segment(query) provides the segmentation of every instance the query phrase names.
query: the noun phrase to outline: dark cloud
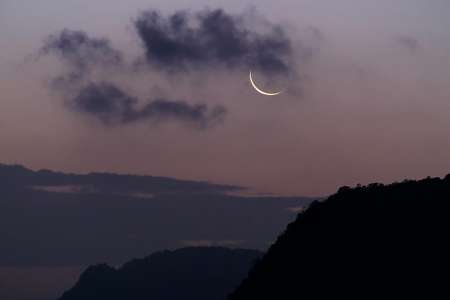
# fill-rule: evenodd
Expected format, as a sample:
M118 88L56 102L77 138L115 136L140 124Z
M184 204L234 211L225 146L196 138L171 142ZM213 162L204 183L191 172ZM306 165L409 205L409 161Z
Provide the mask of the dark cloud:
M139 106L139 99L127 93L117 85L104 82L96 83L92 80L91 71L96 68L103 71L111 67L120 67L125 68L121 52L113 48L108 40L101 38L94 38L81 31L72 31L66 29L57 34L48 37L41 51L42 55L54 54L58 56L68 67L67 71L53 79L51 86L69 100L69 106L74 110L94 117L106 125L117 125L133 123L146 120L155 123L165 121L179 121L199 129L205 129L223 120L226 114L226 109L220 105L210 108L204 104L191 104L181 101L175 101L159 98L148 103L143 107Z
M155 11L147 11L141 14L134 23L145 50L147 60L151 65L170 71L186 70L190 68L200 68L216 66L231 68L238 68L242 67L257 69L270 73L288 73L292 52L291 41L281 27L271 25L269 31L265 33L259 33L244 23L241 16L233 16L220 9L216 10L206 10L197 14L191 14L187 12L178 12L166 17Z
M68 68L66 72L54 78L51 83L52 87L64 92L75 89L88 77L90 72L96 68L104 69L115 66L121 66L123 63L123 56L121 52L113 48L108 40L103 38L94 38L82 31L76 31L65 29L58 33L50 36L45 41L44 45L41 49L41 55L47 55L51 54L56 55L65 63Z
M192 125L196 128L200 129L204 129L222 121L226 114L226 109L221 106L217 106L210 108L204 104L191 104L181 101L174 101L160 98L152 101L140 108L138 106L138 99L129 95L118 87L110 83L91 83L81 89L77 96L71 100L70 105L77 111L88 114L97 118L106 125L125 124L147 120L152 122L171 121L169 120L180 121Z
M146 106L142 110L138 112L137 116L139 119L143 118L148 119L148 118L156 120L170 120L170 119L188 122L199 128L206 128L219 122L222 122L227 112L226 108L222 106L216 106L210 109L204 104L198 104L192 105L182 101L171 101L164 99L158 99L153 101Z
M119 88L112 84L106 83L90 83L79 91L78 95L72 99L71 104L74 109L80 112L86 113L96 117L105 124L124 123L131 121L134 117L135 113L135 107L138 101L139 100L127 94Z
M57 34L49 36L46 40L44 45L40 51L44 54L48 54L52 53L57 55L73 68L81 72L87 71L90 67L98 65L107 66L118 65L122 63L122 53L113 48L108 40L103 38L99 39L90 37L85 33L81 31L74 31L66 29Z
M265 24L248 23L245 15L231 15L219 9L207 10L196 13L180 11L166 17L155 11L147 11L140 14L134 23L146 55L139 60L141 66L150 66L159 71L175 72L213 68L240 69L252 69L262 72L265 76L278 75L291 75L295 73L290 67L294 61L292 43L282 27L263 22ZM107 125L117 125L133 123L145 120L154 123L173 120L201 129L207 128L223 120L227 111L223 106L208 107L204 104L191 104L187 102L170 100L166 98L153 98L148 102L141 101L127 92L111 78L111 68L124 76L137 74L126 73L133 69L126 64L121 52L115 49L107 39L93 37L84 32L65 29L59 33L49 36L41 49L40 55L55 55L66 65L66 70L51 80L51 87L66 99L73 110L92 116Z
M402 36L397 38L397 42L401 44L402 46L407 48L408 49L413 52L417 51L421 47L420 42L416 39L412 37L408 36Z

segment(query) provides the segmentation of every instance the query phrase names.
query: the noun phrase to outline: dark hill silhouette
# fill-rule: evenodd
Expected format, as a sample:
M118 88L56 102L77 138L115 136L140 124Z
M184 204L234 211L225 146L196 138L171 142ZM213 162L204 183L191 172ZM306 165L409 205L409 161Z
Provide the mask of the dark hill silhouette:
M450 174L444 180L432 178L419 181L407 181L386 186L374 184L365 187L343 188L323 202L315 202L293 222L250 272L249 276L229 298L229 300L273 299L406 299L418 297L422 299L438 299L437 295L448 288L448 245L449 227Z
M97 300L150 299L154 300L169 299L223 300L245 277L254 261L263 254L255 250L231 249L216 247L208 248L185 248L173 251L157 252L143 259L134 260L125 264L121 268L116 269L104 264L89 267L81 276L76 285L62 296L59 300Z
M218 184L151 176L139 176L101 173L83 174L70 174L54 171L34 171L19 165L5 165L0 163L0 300L25 299L55 299L74 282L82 267L94 262L104 262L116 266L121 265L131 257L142 257L159 249L173 249L190 246L215 246L247 248L265 250L286 224L294 219L298 208L310 203L314 199L303 197L289 197L256 195L246 196L235 193L245 189Z

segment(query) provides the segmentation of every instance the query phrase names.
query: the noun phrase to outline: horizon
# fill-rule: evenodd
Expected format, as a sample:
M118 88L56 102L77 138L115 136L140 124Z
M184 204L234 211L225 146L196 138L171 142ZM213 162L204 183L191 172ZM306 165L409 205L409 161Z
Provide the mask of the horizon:
M33 169L18 163L7 164L0 162L0 166L25 168L26 170L30 170L37 173L45 171L49 171L53 173L58 173L68 175L84 176L89 175L106 175L129 176L148 177L160 179L175 180L175 181L197 183L212 186L216 186L219 188L224 188L224 195L242 197L273 198L296 198L300 197L306 199L311 199L315 200L326 199L330 196L335 194L342 188L347 188L366 187L375 184L389 185L409 181L419 181L431 178L445 179L450 175L450 171L442 176L428 176L413 178L406 177L396 181L388 182L370 182L366 184L357 183L357 184L350 186L345 185L337 187L335 191L327 195L323 195L307 196L299 194L288 195L282 194L277 194L254 191L251 187L229 185L218 182L212 182L205 180L191 180L180 178L162 176L158 176L153 174L116 173L105 171L89 171L78 173L64 172L59 170L43 169Z

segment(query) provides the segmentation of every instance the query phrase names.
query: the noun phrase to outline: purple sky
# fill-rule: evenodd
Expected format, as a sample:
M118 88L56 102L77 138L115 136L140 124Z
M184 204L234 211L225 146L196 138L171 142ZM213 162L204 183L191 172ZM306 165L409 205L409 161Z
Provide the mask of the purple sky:
M248 186L258 191L292 195L324 195L332 193L340 186L377 181L384 182L428 176L442 176L450 171L450 31L450 4L447 0L316 1L309 0L251 1L151 1L137 0L113 3L106 0L27 1L19 0L0 0L0 162L24 164L34 169L45 168L75 172L102 171L149 174ZM174 121L152 124L140 122L111 127L69 110L60 96L48 88L48 82L62 71L61 61L51 56L35 59L47 36L65 29L81 30L94 37L108 38L113 46L123 52L127 63L144 54L133 23L142 11L151 8L170 14L177 10L188 9L194 13L207 7L213 9L220 7L232 14L258 15L269 22L282 25L292 42L295 61L291 67L298 73L287 82L265 82L269 87L288 86L294 90L277 97L263 97L252 90L248 83L246 70L214 68L171 76L154 69L135 74L115 70L94 75L103 80L114 80L142 98L152 95L182 100L192 104L201 101L209 106L224 105L228 112L222 123L201 131ZM305 59L305 49L313 54Z

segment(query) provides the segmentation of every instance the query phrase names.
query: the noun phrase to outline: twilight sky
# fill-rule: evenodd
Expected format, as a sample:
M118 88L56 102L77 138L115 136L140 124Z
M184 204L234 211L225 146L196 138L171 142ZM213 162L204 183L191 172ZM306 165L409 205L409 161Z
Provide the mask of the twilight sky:
M38 1L0 0L0 162L24 164L34 169L44 168L75 172L102 171L145 174L209 181L250 187L260 192L311 196L331 194L340 186L359 183L384 182L428 176L443 176L450 171L450 2L446 0L354 0L204 1L196 0L176 1L42 0ZM168 57L154 46L155 36L148 10L158 10L157 19L164 23L167 16L184 9L189 9L185 31L170 30L163 32L183 45ZM222 28L206 22L216 8L222 8L238 30L238 41L245 45L237 49L234 43L216 36ZM267 88L284 88L286 93L277 97L264 97L252 90L247 79L249 68L256 68L256 78ZM87 38L84 48L64 52L64 39ZM101 101L91 105L94 98Z

